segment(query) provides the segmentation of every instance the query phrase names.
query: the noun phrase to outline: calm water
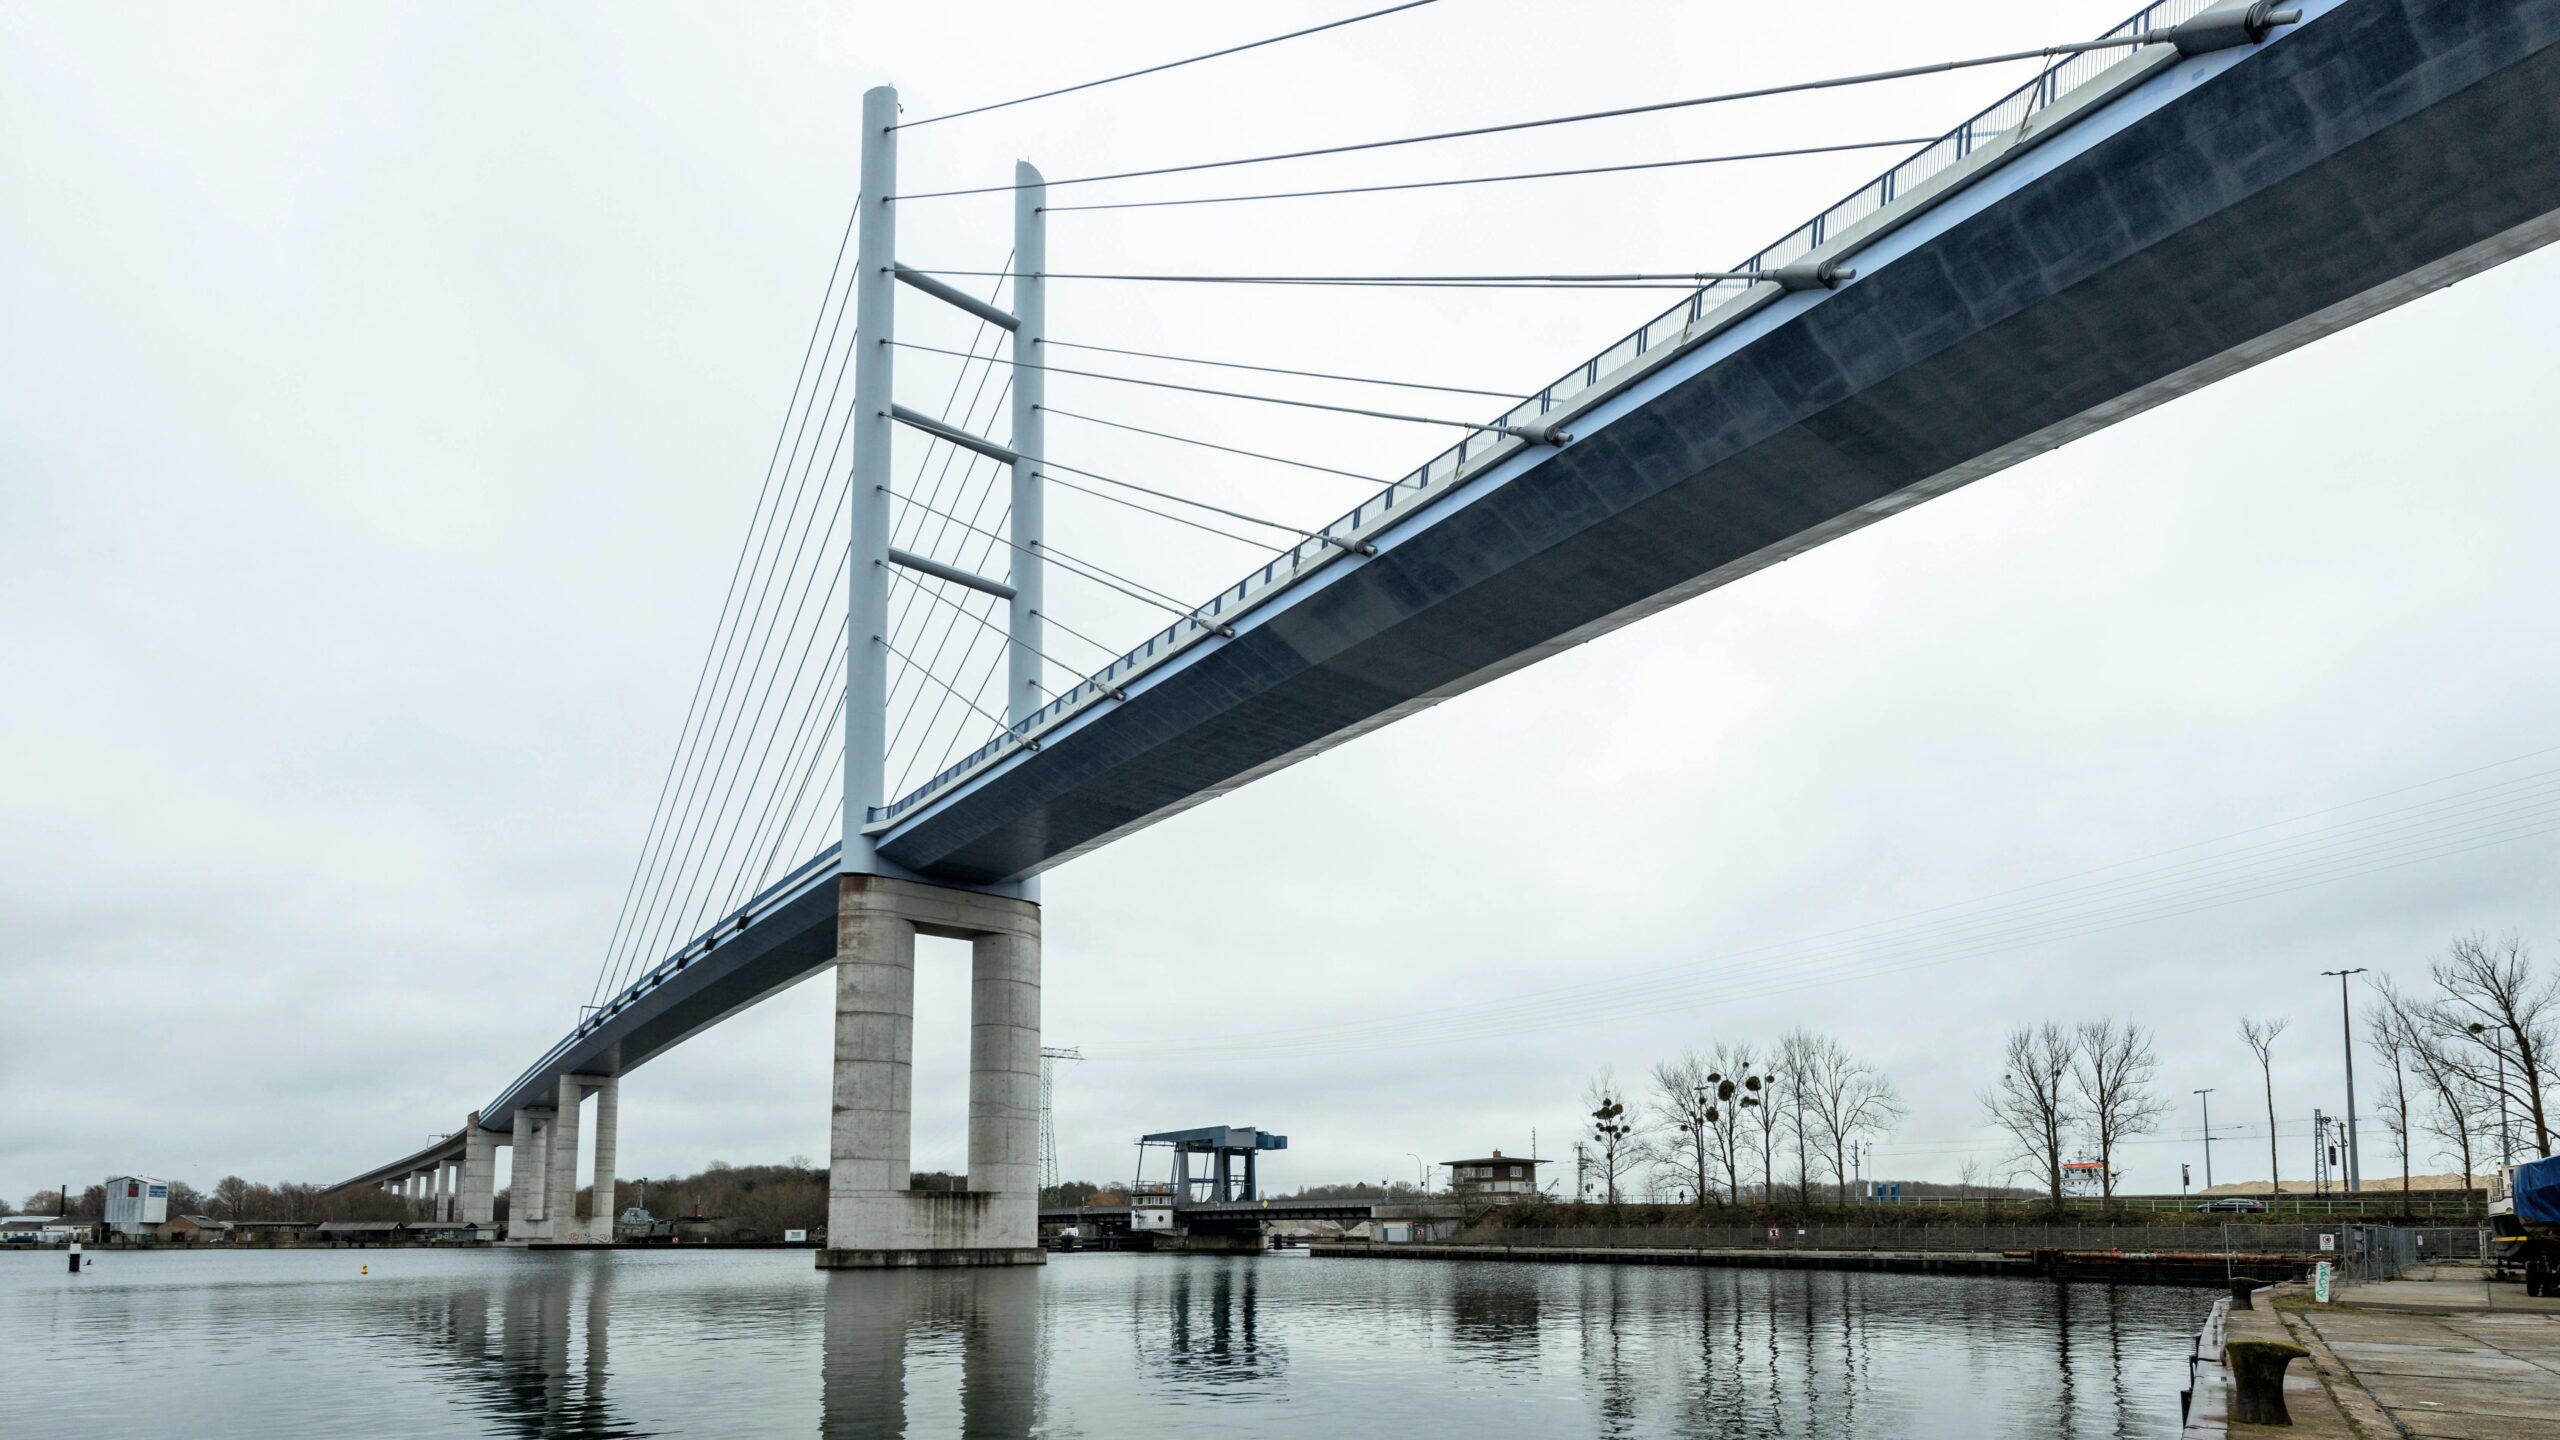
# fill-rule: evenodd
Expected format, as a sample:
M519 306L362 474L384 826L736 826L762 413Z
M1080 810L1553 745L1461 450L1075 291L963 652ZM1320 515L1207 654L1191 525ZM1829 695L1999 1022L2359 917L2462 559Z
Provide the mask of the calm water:
M1925 1437L2173 1435L2189 1338L2208 1308L2208 1292L1939 1277L1258 1257L1068 1255L1039 1270L821 1275L806 1252L552 1253L381 1251L108 1255L74 1278L57 1252L0 1256L0 1436L466 1434L615 1436L722 1434L1119 1436L1184 1423L1239 1435L1510 1434Z

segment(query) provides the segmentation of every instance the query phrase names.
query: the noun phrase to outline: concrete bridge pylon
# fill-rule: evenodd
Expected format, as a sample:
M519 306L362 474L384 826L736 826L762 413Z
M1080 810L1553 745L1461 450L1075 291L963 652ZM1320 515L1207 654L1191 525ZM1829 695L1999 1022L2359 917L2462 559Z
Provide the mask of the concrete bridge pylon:
M1043 1264L1038 1235L1040 1016L1040 906L1025 900L878 876L839 876L836 1009L827 1244L816 1257L820 1269ZM972 966L968 1189L959 1193L910 1189L915 943L919 934L969 940Z

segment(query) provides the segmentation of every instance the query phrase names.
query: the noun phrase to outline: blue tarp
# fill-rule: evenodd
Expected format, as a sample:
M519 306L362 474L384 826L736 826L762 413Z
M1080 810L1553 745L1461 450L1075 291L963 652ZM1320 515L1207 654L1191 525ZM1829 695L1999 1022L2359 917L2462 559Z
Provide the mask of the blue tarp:
M2517 1166L2512 1175L2512 1191L2515 1215L2519 1221L2533 1224L2560 1225L2560 1156Z

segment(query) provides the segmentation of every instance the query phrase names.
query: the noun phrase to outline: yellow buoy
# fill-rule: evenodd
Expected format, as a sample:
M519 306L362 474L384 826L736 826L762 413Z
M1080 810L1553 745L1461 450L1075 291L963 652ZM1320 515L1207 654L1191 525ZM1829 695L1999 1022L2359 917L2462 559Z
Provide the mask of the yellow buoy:
M365 1275L369 1275L369 1265L360 1266L360 1274Z

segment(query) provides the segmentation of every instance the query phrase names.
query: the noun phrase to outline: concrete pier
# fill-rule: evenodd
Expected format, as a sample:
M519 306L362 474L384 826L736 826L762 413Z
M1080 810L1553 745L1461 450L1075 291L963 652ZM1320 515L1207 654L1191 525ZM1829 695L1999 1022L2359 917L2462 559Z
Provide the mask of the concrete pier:
M520 1243L548 1237L543 1208L547 1166L546 1137L547 1113L524 1106L514 1114L512 1177L508 1239Z
M591 1199L588 1212L587 1239L609 1243L614 1237L613 1223L618 1213L615 1173L618 1144L618 1080L610 1076L601 1078L592 1089L596 1097L595 1139Z
M1032 902L875 876L847 875L839 879L836 1030L827 1248L817 1254L819 1268L889 1268L1043 1263L1037 1232L1040 957L1039 907ZM910 1190L915 941L919 934L969 940L972 946L969 1189L960 1193Z
M474 1112L467 1121L464 1132L465 1147L460 1169L458 1219L467 1223L490 1224L494 1222L495 1166L497 1145L506 1142L497 1133L484 1129L479 1123L478 1113Z

